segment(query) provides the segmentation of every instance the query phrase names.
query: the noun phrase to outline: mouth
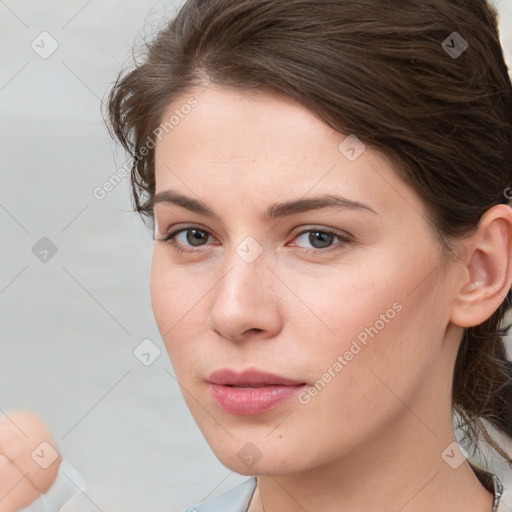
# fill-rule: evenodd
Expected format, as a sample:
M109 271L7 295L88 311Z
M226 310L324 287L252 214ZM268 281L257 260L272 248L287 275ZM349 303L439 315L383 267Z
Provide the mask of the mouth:
M306 384L305 382L253 369L246 370L239 372L227 369L214 371L206 380L209 385L211 395L214 400L224 411L234 415L251 416L262 414L275 408L298 393Z
M272 374L255 369L248 369L238 372L228 369L222 369L213 372L206 380L210 383L219 385L244 388L251 387L278 386L293 386L306 384L305 382L280 376L281 375Z

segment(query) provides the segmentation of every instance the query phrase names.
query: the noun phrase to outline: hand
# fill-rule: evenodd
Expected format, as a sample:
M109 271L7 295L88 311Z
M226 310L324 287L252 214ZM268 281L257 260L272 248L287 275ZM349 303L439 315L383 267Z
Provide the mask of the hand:
M49 489L56 478L62 458L57 451L56 445L47 427L41 418L29 411L14 411L4 414L0 414L0 512L14 512L30 504ZM45 444L40 447L41 443L48 443L50 447Z

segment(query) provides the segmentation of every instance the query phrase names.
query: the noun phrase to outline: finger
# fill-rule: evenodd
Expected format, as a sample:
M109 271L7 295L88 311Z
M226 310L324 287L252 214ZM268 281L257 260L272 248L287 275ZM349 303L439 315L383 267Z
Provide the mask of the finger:
M39 497L40 493L32 484L24 474L4 455L0 455L0 512L14 512L27 506Z
M62 459L57 449L49 431L43 420L33 413L28 411L14 411L0 418L0 453L6 456L32 484L40 493L44 493L48 490L55 479Z

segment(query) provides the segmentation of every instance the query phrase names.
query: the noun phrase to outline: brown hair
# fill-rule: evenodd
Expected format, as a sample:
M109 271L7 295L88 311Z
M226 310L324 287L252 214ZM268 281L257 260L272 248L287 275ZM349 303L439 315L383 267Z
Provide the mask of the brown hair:
M154 151L150 145L169 105L176 97L208 82L253 91L273 90L294 98L340 133L354 133L367 145L383 152L393 161L400 176L412 186L428 206L433 231L448 255L450 244L474 232L482 215L493 205L508 203L505 191L512 183L512 88L499 39L495 10L484 0L284 0L190 0L149 45L143 61L129 72L120 74L108 97L109 128L133 158L131 177L133 208L154 226L152 203L155 191ZM480 435L512 465L512 461L487 431L486 421L512 438L512 365L505 352L503 319L510 305L510 294L488 321L465 330L455 366L452 399L453 412L461 418L459 426L476 451Z

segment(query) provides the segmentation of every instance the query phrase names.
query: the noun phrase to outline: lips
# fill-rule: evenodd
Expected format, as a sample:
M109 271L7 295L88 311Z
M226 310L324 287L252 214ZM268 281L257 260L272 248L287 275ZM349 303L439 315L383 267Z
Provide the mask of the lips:
M254 369L249 369L239 372L228 369L214 371L206 380L212 396L216 403L225 411L231 414L251 416L263 413L275 408L286 400L296 395L305 384L304 382L265 372Z
M207 380L207 381L213 384L226 386L249 387L274 386L292 386L306 384L303 382L264 372L254 369L248 369L241 372L237 372L227 369L224 369L213 372Z

